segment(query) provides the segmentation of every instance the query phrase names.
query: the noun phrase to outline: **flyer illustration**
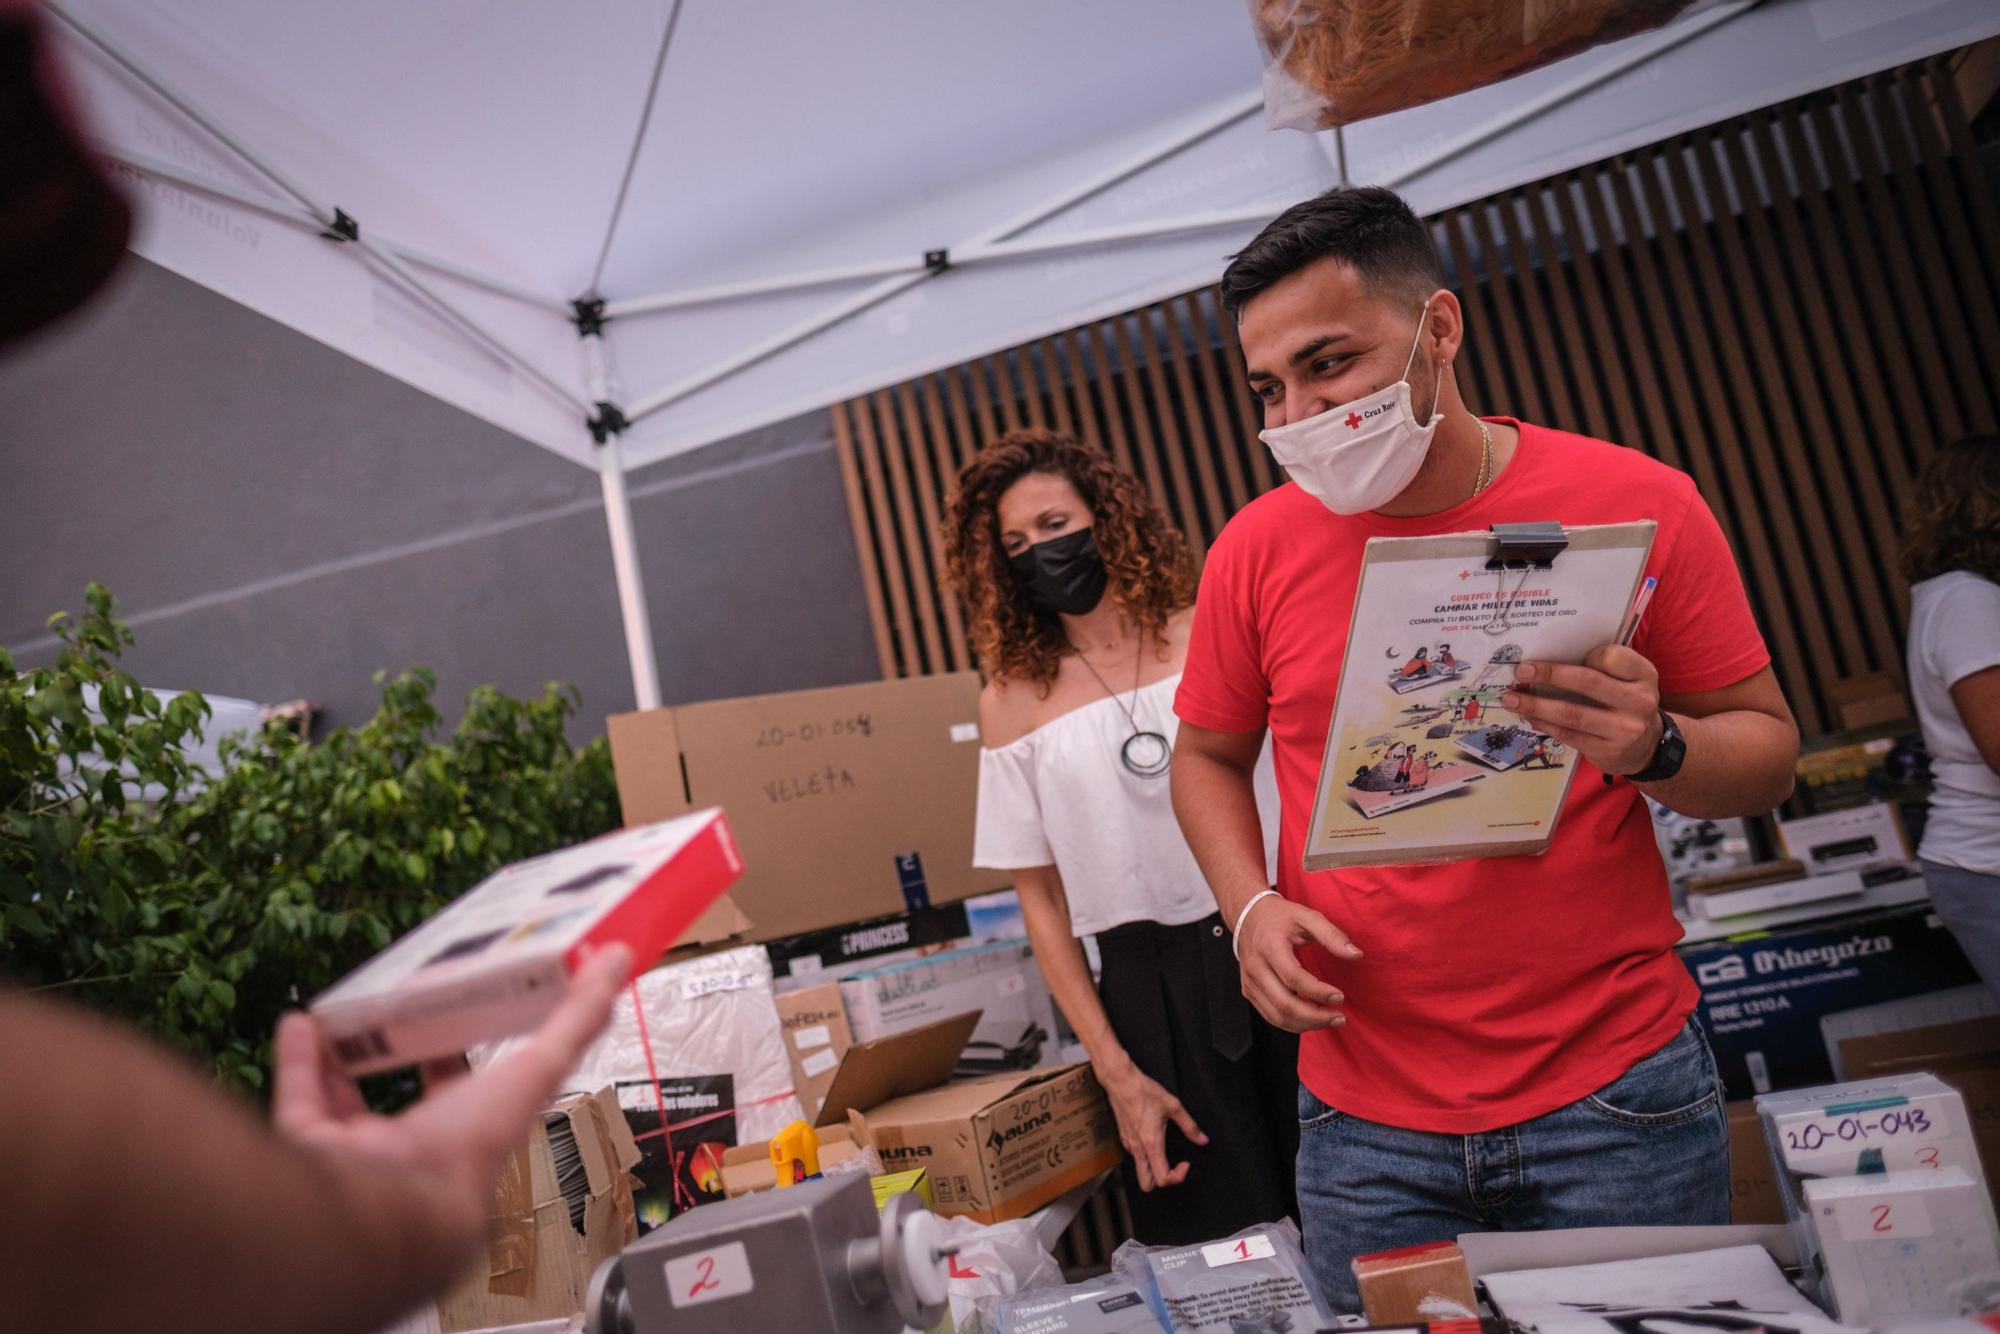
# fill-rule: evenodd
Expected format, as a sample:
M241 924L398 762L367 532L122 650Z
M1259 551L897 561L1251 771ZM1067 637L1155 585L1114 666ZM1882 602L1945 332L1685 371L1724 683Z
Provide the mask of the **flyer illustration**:
M1367 545L1305 856L1306 869L1417 863L1540 852L1546 847L1575 770L1575 756L1561 742L1533 728L1502 705L1523 660L1579 663L1595 648L1615 641L1650 554L1655 525L1647 522L1567 529L1567 547L1542 567L1487 568L1498 547L1491 533L1371 540Z

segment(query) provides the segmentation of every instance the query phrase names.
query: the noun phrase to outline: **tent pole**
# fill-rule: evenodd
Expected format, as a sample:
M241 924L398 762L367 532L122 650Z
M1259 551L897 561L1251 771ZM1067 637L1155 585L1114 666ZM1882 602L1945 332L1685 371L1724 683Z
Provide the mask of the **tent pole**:
M606 316L613 317L646 314L733 299L921 271L926 267L920 255L908 259L876 261L690 289L606 303Z
M1255 113L1264 105L1260 91L1235 97L1213 107L1132 156L1072 186L1007 221L982 231L965 245L974 254L1048 219ZM945 262L894 275L816 316L738 352L697 375L639 400L626 414L634 422L886 300L948 268L951 251L941 251Z
M1257 112L1262 106L1262 93L1235 96L1206 110L1142 150L985 233L964 247L968 261L981 249L1035 225ZM745 296L760 295L853 280L908 274L927 270L923 257L883 260L628 299L608 304L607 315L641 314ZM960 250L947 251L953 264L960 262Z
M606 431L596 454L636 709L651 710L661 706L660 682L623 461L621 435L617 430ZM601 335L593 333L582 338L589 391L599 404L608 402L610 393L606 350Z

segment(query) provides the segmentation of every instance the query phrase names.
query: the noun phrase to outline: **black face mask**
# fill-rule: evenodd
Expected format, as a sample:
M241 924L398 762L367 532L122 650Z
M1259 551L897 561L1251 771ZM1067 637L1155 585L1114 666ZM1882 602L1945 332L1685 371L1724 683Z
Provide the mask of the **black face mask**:
M1083 615L1094 609L1102 599L1108 584L1108 574L1094 541L1092 530L1087 528L1037 543L1009 557L1009 566L1033 603L1054 612L1069 615Z

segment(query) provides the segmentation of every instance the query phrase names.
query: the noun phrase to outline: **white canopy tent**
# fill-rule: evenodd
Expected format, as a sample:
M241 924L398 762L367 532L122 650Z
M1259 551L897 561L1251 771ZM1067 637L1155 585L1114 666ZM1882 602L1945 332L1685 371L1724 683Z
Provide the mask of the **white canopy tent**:
M1672 25L1471 93L1318 136L1264 129L1258 51L1243 0L1013 0L1008 4L693 0L355 0L339 7L251 0L57 0L50 4L90 129L140 199L139 254L601 475L639 707L660 699L624 484L624 470L1213 281L1224 258L1281 207L1342 180L1393 185L1428 213L1750 110L2000 32L1994 0L1721 0Z

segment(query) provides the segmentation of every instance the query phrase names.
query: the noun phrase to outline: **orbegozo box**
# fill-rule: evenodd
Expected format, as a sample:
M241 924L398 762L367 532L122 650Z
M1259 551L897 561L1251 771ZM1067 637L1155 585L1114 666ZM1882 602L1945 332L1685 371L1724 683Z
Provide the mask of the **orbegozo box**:
M648 968L741 873L743 862L720 808L631 829L506 867L481 882L313 1001L311 1008L337 1061L351 1074L364 1074L455 1054L531 1028L557 1005L566 981L590 949L621 942L632 950L636 970Z

